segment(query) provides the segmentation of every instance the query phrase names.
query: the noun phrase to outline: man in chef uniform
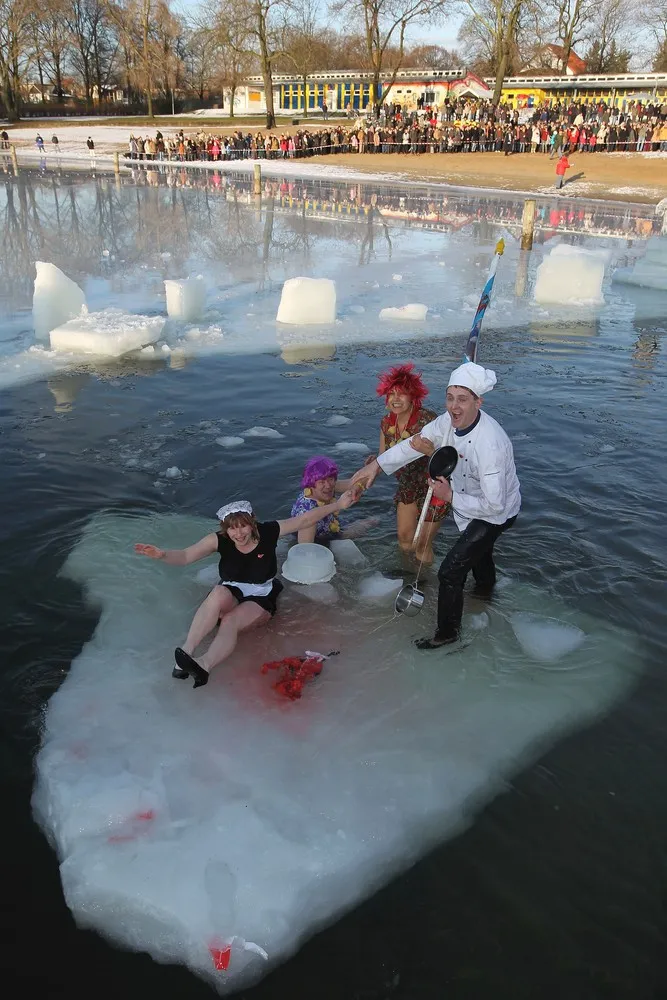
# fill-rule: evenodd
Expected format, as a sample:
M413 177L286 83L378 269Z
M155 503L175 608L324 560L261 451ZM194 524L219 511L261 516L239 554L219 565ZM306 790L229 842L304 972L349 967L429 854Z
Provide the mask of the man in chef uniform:
M371 485L380 471L390 475L406 465L442 446L450 445L456 448L459 458L450 482L441 477L431 484L436 497L452 504L454 516L460 535L447 554L439 569L437 628L434 637L415 640L419 649L434 649L459 641L463 609L463 591L468 573L472 570L477 595L489 596L497 579L492 551L497 538L515 523L521 504L520 487L516 472L511 441L499 423L482 410L484 397L496 384L496 373L475 363L466 362L451 373L446 396L446 412L425 426L419 434L394 445L354 475L350 484Z

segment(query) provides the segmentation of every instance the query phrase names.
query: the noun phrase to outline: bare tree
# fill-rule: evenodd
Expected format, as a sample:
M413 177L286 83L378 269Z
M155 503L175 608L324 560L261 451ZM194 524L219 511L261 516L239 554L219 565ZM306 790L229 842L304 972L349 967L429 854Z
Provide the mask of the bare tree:
M559 69L561 73L566 73L572 51L577 44L585 40L590 35L591 19L599 4L599 0L543 0L543 7L548 17L553 18L554 32L561 46L561 51L559 57Z
M30 16L33 10L32 0L0 0L0 88L7 118L11 121L17 121L20 116L20 85L29 42L29 32Z
M293 68L301 79L303 91L303 112L306 117L308 113L307 90L308 79L314 71L329 68L331 34L325 30L319 22L319 0L291 0L286 12L288 19L283 31L282 45L283 55L279 59L277 65L285 63Z
M65 64L71 51L71 35L67 21L67 13L69 9L69 0L41 0L40 6L36 15L38 42L46 72L55 92L58 103L63 101L63 81Z
M405 51L405 35L409 26L434 20L442 14L445 4L442 0L334 0L330 8L335 15L346 17L354 24L361 23L365 45L365 66L371 73L371 101L381 103L387 98L396 80L398 71L403 63ZM388 74L388 81L380 93L381 83Z
M597 74L627 72L631 54L627 46L630 40L629 7L628 0L599 0L589 18L589 37L591 44L585 56L588 72ZM667 18L667 0L665 0L665 9Z
M451 70L462 66L465 62L456 50L451 51L437 44L419 44L406 51L405 60L408 65L438 70Z
M654 72L667 72L667 0L652 0L654 2L638 5L635 15L635 21L641 31L645 31L653 38L655 46L653 53L653 59L652 68Z
M159 63L157 58L159 51L159 25L171 16L169 0L109 0L109 15L117 28L121 45L124 52L128 81L134 83L146 96L148 116L153 117L153 97L155 82L159 75Z
M504 78L515 61L518 50L518 41L522 20L532 6L534 0L461 0L460 9L468 15L468 20L463 26L459 36L462 41L466 39L466 32L474 34L487 50L492 71L495 75L495 85L492 100L496 105L500 100Z
M108 16L106 0L70 0L65 15L65 20L72 39L71 63L83 83L86 101L91 104L94 90L96 87L98 104L102 100L103 90L109 85L114 68L118 47L118 36Z

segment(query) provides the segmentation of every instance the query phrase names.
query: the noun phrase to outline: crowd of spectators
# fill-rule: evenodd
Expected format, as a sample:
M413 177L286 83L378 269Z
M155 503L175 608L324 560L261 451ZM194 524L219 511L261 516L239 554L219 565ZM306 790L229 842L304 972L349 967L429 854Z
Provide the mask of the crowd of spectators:
M446 100L440 107L427 106L410 111L398 104L383 105L370 110L353 124L341 120L299 129L292 133L235 131L227 134L212 134L202 131L187 135L182 131L166 137L159 131L154 138L131 135L127 155L132 160L208 161L248 159L289 159L340 153L426 153L501 152L506 155L543 153L552 157L567 153L625 152L640 153L667 151L667 104L630 102L620 109L601 100L595 103L557 102L519 110L504 104L494 106L487 100L469 98L465 100Z

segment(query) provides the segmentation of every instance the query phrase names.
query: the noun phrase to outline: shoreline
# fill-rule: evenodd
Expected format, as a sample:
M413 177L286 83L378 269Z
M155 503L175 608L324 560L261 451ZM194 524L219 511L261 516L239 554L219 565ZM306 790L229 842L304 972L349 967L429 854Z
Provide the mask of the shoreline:
M481 191L562 199L655 205L667 196L667 152L635 153L571 153L573 165L562 189L558 191L554 188L556 160L543 153L517 153L506 156L501 152L451 153L339 153L292 159L211 161L130 161L124 156L130 131L126 126L104 125L85 126L53 124L61 139L58 154L53 151L48 133L45 128L45 152L41 155L34 146L35 128L16 127L9 133L20 163L35 167L45 160L46 168L91 169L91 157L85 145L87 136L92 135L95 145L94 170L113 170L114 153L120 153L121 172L155 162L178 169L212 169L222 171L251 171L256 162L262 166L262 174L390 184L436 186L453 191Z

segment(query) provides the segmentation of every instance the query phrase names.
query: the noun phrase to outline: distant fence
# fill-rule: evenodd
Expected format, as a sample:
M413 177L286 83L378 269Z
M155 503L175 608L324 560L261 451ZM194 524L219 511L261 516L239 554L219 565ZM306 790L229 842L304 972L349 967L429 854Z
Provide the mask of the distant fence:
M20 106L20 120L55 118L82 117L121 117L147 114L147 104L141 100L130 103L107 103L88 105L84 102L69 102L61 104L55 102L25 103ZM221 101L201 101L194 99L175 99L172 109L176 115L202 109L219 108L221 113L224 113ZM153 99L153 110L155 115L168 115L172 113L171 97ZM0 100L0 117L6 117L6 110Z

